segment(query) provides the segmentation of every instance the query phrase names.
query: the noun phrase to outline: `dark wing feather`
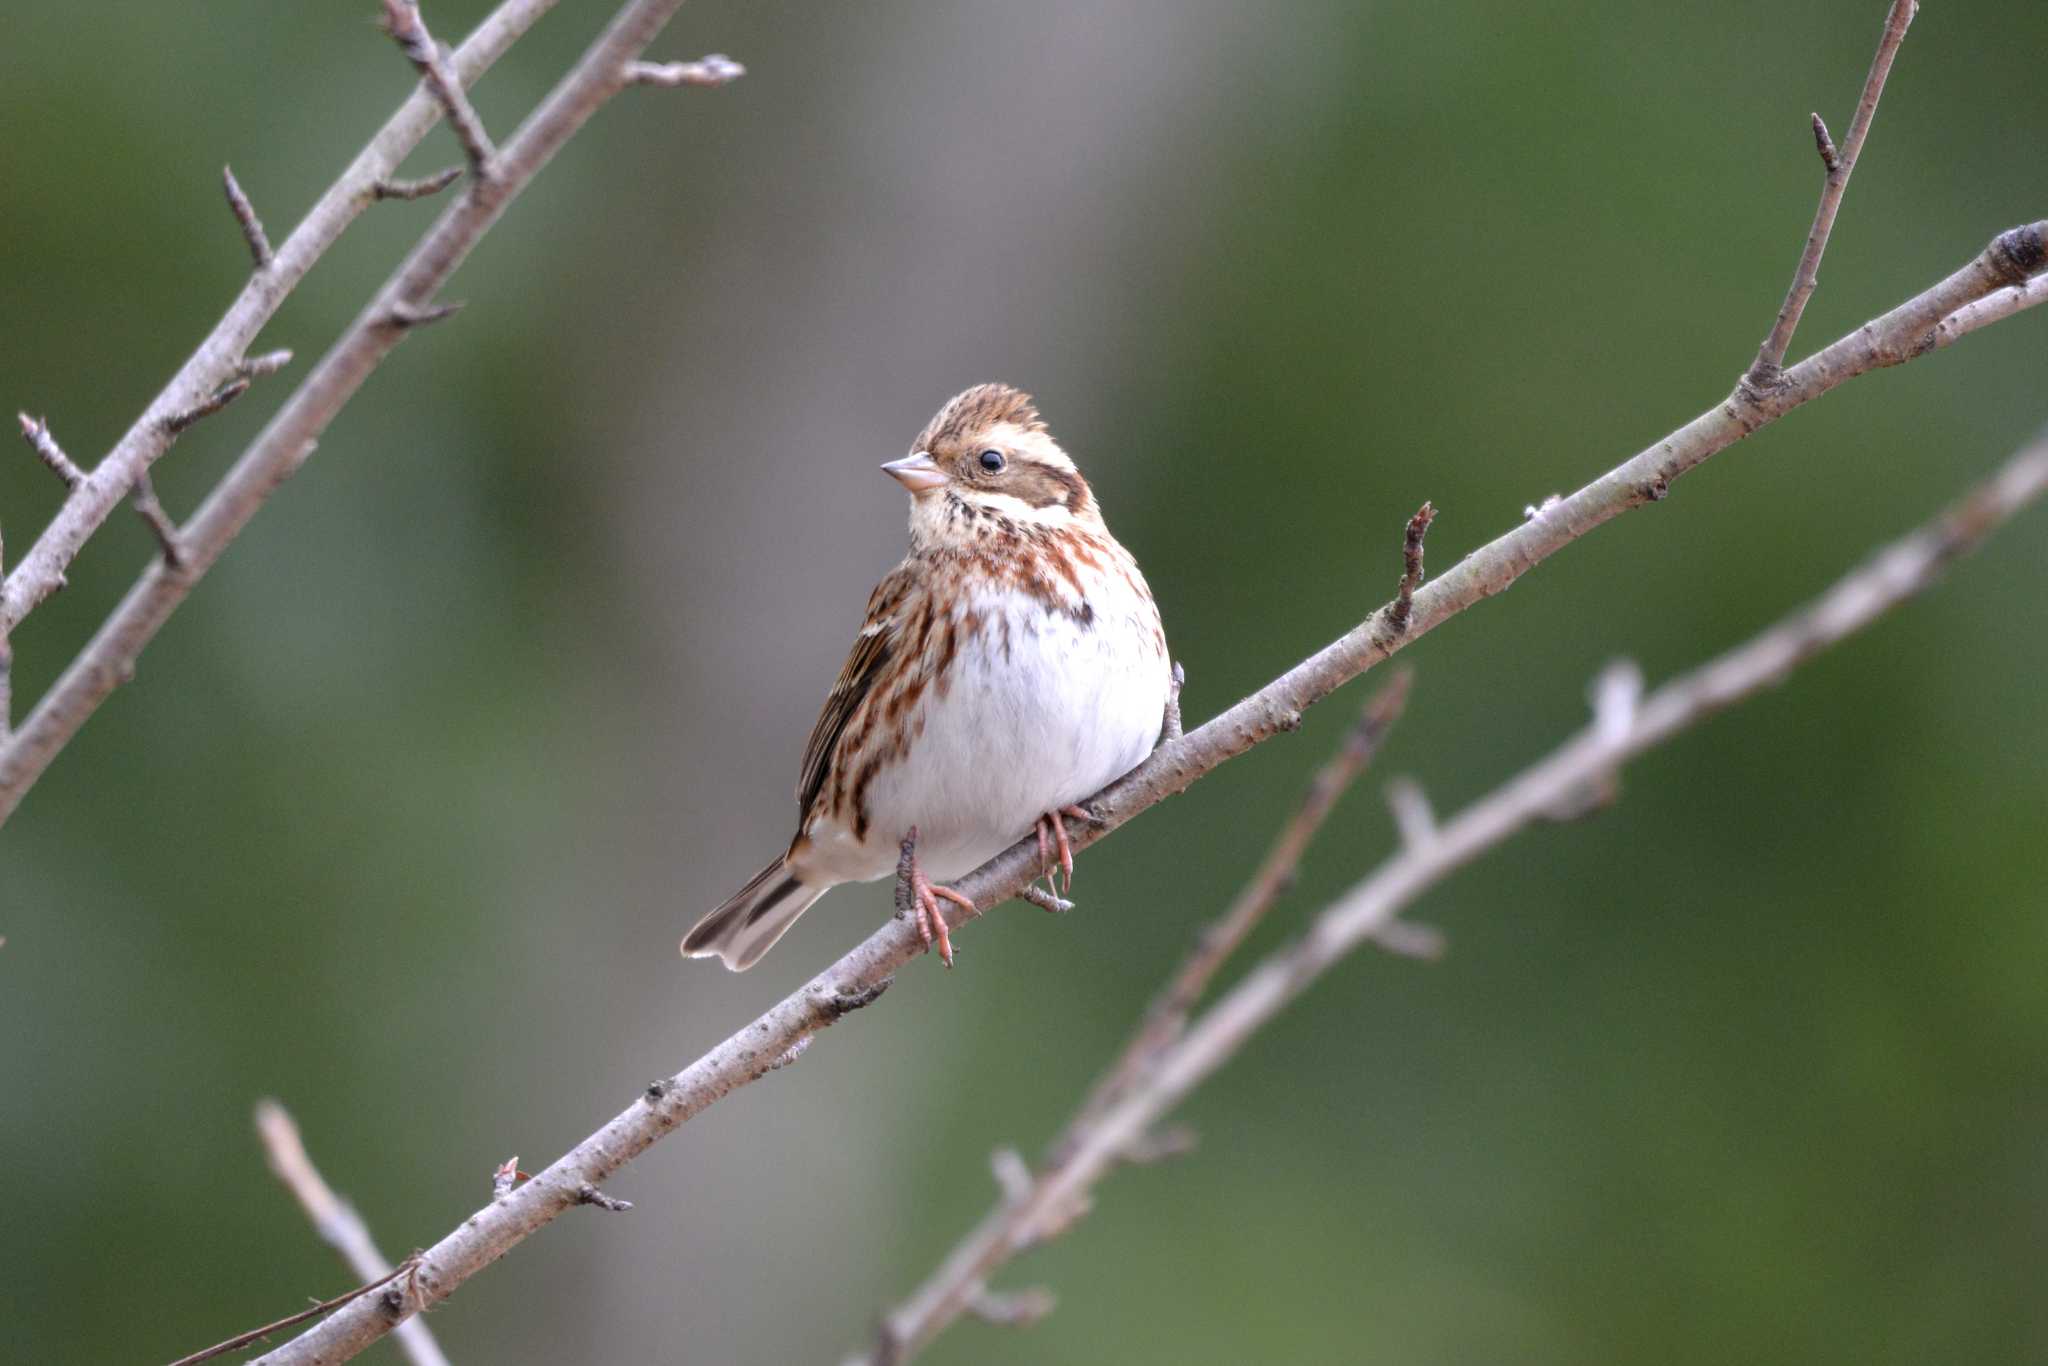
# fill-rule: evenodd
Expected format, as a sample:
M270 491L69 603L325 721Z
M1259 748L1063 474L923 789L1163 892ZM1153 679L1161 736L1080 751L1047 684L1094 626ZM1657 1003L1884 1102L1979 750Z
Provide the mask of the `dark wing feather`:
M809 823L815 805L831 774L833 753L852 718L883 676L902 639L903 607L914 583L907 570L900 568L883 579L870 596L865 625L827 699L806 745L797 792L801 826Z

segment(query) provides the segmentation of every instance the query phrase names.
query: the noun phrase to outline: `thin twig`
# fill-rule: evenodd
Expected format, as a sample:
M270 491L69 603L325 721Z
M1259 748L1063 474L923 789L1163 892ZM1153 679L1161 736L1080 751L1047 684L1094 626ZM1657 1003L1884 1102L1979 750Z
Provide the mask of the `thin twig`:
M172 434L181 434L199 421L222 410L248 391L252 382L250 377L238 374L199 404L166 419L166 431Z
M381 179L372 186L372 195L379 200L396 200L409 201L433 195L447 188L461 177L465 168L461 166L451 166L431 176L415 179Z
M1106 1108L1076 1115L1077 1141L1038 1174L1007 1172L1000 1201L898 1310L884 1316L878 1337L892 1362L906 1362L974 1304L992 1274L1024 1248L1051 1236L1087 1205L1092 1189L1163 1116L1237 1053L1246 1040L1348 953L1380 936L1414 900L1459 869L1544 817L1557 803L1628 761L1749 695L1781 684L1795 668L1934 583L1945 566L2048 490L2048 437L2044 435L1933 522L1877 554L1804 609L1638 702L1625 701L1620 674L1610 670L1607 707L1585 730L1448 821L1425 844L1406 841L1370 875L1320 913L1300 940L1268 957L1203 1014ZM848 1363L875 1366L878 1354Z
M32 418L25 411L17 415L23 437L45 465L63 481L68 489L75 490L85 481L86 475L66 454L57 442L44 418ZM0 630L12 624L0 618Z
M193 1366L231 1353L266 1339L271 1335L361 1300L416 1268L416 1254L385 1275L335 1298L317 1303L302 1311L248 1331L172 1362L168 1366Z
M252 380L278 373L294 359L294 353L288 349L278 349L250 358L246 358L237 364L234 372L236 377Z
M1388 619L1389 628L1396 636L1406 632L1412 612L1413 596L1424 580L1424 542L1426 534L1436 515L1433 504L1426 501L1408 522L1404 535L1403 554L1404 569Z
M495 172L496 150L446 54L428 31L417 0L384 0L384 26L442 107L464 151L474 178L480 181L489 181Z
M1114 1101L1184 1029L1190 1012L1224 965L1293 884L1301 860L1346 791L1369 764L1404 709L1412 684L1412 672L1403 667L1365 703L1335 754L1317 771L1296 811L1280 831L1260 865L1223 916L1200 932L1192 949L1153 1000L1132 1037L1094 1085L1077 1118L1052 1145L1053 1161L1073 1143L1090 1117Z
M223 166L223 183L226 199L245 239L255 267L259 271L267 270L274 262L274 252L263 226L252 205L229 166Z
M577 1188L577 1204L593 1206L613 1212L626 1212L633 1208L632 1202L610 1196L590 1183L584 1183ZM769 1064L771 1069L781 1066L783 1062L779 1060Z
M111 690L134 673L134 659L259 508L310 454L320 434L406 333L390 324L396 305L431 299L525 187L604 102L620 90L617 72L655 37L682 0L631 0L498 153L491 178L478 180L431 226L405 261L198 508L184 530L189 563L182 575L145 574L0 750L0 823L7 819L35 779ZM68 507L7 581L0 614L10 627L55 587L48 576L71 556L98 519L70 519ZM125 468L124 493L164 445L158 444L129 461L104 460L72 502L97 509L100 482ZM345 180L350 215L373 198L372 186L393 168L380 153L370 174L361 159ZM297 231L279 252L273 278L293 278ZM165 407L162 395L148 416L157 423L192 406L193 399ZM243 338L222 368L231 374L248 342ZM523 9L522 0L508 0L504 10Z
M137 512L157 541L165 564L174 571L184 569L185 559L178 530L158 499L149 476L145 474L138 478L133 493L133 504Z
M355 1275L373 1283L390 1276L394 1269L377 1247L362 1217L327 1185L306 1151L297 1124L279 1102L267 1098L256 1105L254 1120L271 1171L297 1201L318 1236L336 1251ZM414 1366L449 1366L424 1318L416 1316L399 1325L395 1334L402 1350Z
M690 86L699 87L717 87L730 84L746 74L745 66L724 54L709 54L699 60L661 64L638 61L627 63L622 70L626 84L668 87Z
M440 107L424 88L407 98L277 249L270 269L253 272L220 320L35 541L0 589L0 629L11 630L63 584L66 570L88 540L129 494L138 475L148 470L175 439L167 420L204 402L237 373L257 335L321 257L374 198L372 186L388 177L441 117ZM454 70L465 85L471 85L558 0L505 0L482 22L453 56Z
M1893 0L1846 139L1837 150L1818 112L1812 116L1813 131L1824 168L1823 187L1807 239L1792 282L1773 324L1744 379L1745 387L1756 392L1776 384L1792 338L1805 307L1816 286L1818 270L1850 178L1872 124L1893 61L1917 11L1917 0Z

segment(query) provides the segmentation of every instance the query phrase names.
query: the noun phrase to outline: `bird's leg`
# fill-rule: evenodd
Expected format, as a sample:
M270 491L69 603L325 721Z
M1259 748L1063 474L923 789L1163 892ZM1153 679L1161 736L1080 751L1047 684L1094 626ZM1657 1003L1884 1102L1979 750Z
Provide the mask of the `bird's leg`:
M973 913L977 908L971 899L948 887L933 884L924 874L916 850L917 831L914 826L903 842L903 859L899 866L899 874L908 885L910 907L921 942L928 952L935 941L942 960L949 969L954 963L947 926L939 905L940 899L949 900Z

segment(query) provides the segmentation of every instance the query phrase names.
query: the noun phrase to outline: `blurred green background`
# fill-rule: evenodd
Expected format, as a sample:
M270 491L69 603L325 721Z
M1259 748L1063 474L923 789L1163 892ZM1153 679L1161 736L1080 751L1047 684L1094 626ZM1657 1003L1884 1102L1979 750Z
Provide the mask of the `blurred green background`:
M677 935L788 837L797 755L873 581L902 553L903 495L875 472L953 391L995 377L1034 389L1154 583L1200 720L1349 626L1393 588L1402 519L1430 497L1440 566L1718 400L1754 351L1790 275L1819 183L1807 112L1844 129L1883 16L1880 0L1700 6L911 0L885 6L692 4L656 54L734 53L752 73L728 91L631 92L569 146L455 280L468 310L399 350L0 834L0 1314L11 1361L164 1361L350 1283L264 1169L247 1117L274 1093L392 1254L431 1242L483 1201L498 1161L545 1162L855 941L887 913L884 887L842 890L745 977L675 957ZM1003 1278L1057 1288L1059 1311L1029 1332L962 1323L932 1362L2022 1361L2048 1358L2047 666L2048 517L2037 511L1871 633L1634 767L1614 810L1521 837L1416 908L1453 940L1437 966L1364 956L1337 971L1194 1100L1195 1157L1114 1177L1091 1218ZM1364 696L1357 687L1084 858L1072 917L1009 908L962 935L959 970L913 964L884 1003L659 1146L613 1185L634 1213L565 1217L432 1317L457 1362L832 1362L990 1204L989 1149L1043 1144L1200 924L1217 912ZM15 2L1 21L0 403L47 415L74 456L98 458L220 313L247 270L217 179L229 160L279 239L412 85L369 4ZM1378 785L1407 771L1452 810L1580 725L1587 679L1621 653L1659 679L1759 629L1956 493L2048 418L2041 316L2029 315L1803 409L1418 645L1411 713L1315 852L1266 949L1390 848ZM1915 293L2048 203L2039 143L2048 8L2008 1L1927 6L1902 55L1794 354ZM261 340L316 358L437 208L379 206L323 262ZM24 709L148 559L147 533L119 515L16 639ZM484 80L477 103L502 137L612 9L569 0ZM158 489L185 514L287 392L284 377L188 435L159 468ZM0 459L0 526L17 554L58 503L58 487L21 449ZM484 0L432 0L428 18L451 41L489 10ZM408 169L457 158L438 130Z

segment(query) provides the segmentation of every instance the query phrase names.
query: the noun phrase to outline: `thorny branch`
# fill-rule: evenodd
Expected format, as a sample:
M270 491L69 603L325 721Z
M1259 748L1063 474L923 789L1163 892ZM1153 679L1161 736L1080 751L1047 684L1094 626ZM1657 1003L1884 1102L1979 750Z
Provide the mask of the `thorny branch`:
M1816 288L1819 267L1851 175L1871 127L1891 66L1917 10L1917 0L1893 0L1845 142L1837 149L1819 113L1811 115L1814 138L1824 169L1823 189L1793 281L1771 328L1743 381L1753 390L1766 388L1775 383L1806 303Z
M1012 1155L998 1165L1002 1199L902 1307L882 1319L882 1341L870 1356L853 1358L847 1366L905 1362L986 1294L988 1277L1022 1250L1058 1233L1088 1207L1091 1190L1155 1124L1331 966L1396 923L1400 911L1448 876L1592 787L1604 786L1619 766L1742 699L1784 682L1793 669L1933 584L1949 562L1975 548L1991 531L2048 491L2048 435L2042 436L1929 525L1880 552L1801 611L1644 698L1634 664L1611 665L1594 687L1595 717L1587 729L1420 839L1409 832L1391 858L1316 916L1300 939L1268 957L1164 1049L1106 1106L1084 1105L1043 1170L1029 1174Z
M389 1278L394 1269L378 1249L362 1217L327 1185L306 1151L297 1124L278 1101L266 1099L256 1105L254 1120L271 1171L296 1200L319 1237L334 1248L355 1275L375 1285ZM412 1366L449 1366L424 1319L416 1316L399 1325L394 1334Z

